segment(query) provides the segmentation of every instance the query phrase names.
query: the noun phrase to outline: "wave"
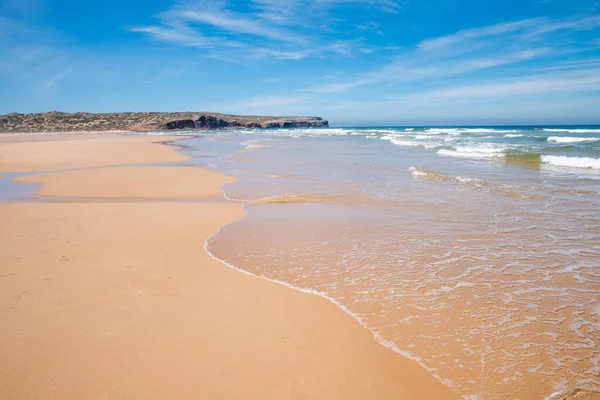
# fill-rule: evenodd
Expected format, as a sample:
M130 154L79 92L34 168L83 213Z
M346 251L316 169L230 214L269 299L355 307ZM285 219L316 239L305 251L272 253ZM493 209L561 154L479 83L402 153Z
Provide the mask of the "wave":
M428 172L418 167L413 166L409 168L409 170L414 177L420 179L424 179L436 181L451 181L452 179L436 173L430 172Z
M519 164L517 165L533 168L539 168L542 162L541 154L535 153L525 153L511 148L495 147L457 147L456 150L448 149L439 149L436 153L444 156L448 156L460 158L475 159L493 159L502 160L508 163Z
M426 171L421 168L414 166L410 166L409 171L414 177L420 179L425 179L433 181L446 182L451 182L463 184L479 184L483 182L483 180L476 178L472 178L468 177L458 176L454 178L431 172Z
M415 166L411 166L409 169L409 170L413 176L420 177L424 177L428 175L428 173Z
M542 155L540 160L544 163L557 166L575 168L584 168L589 169L600 170L600 159L588 157L574 157L562 156L546 155Z
M294 137L294 138L301 137L308 137L331 136L343 136L348 135L352 133L352 131L344 128L310 128L306 129L276 129L265 132L262 134L275 135L280 135Z
M455 179L456 182L466 184L479 184L483 182L483 180L478 178L474 178L459 176L458 175Z
M504 155L504 148L480 147L457 147L456 150L444 149L438 149L437 154L454 157L461 158L466 158L485 159L503 157Z
M304 133L311 135L317 135L338 136L342 136L347 135L351 132L349 130L340 128L318 129L311 128L311 129L302 130L301 132Z
M236 151L236 152L232 153L232 156L245 153L254 150L260 149L266 147L262 144L258 144L269 139L258 139L256 140L251 140L244 142L239 143L244 146L243 148Z
M475 133L504 133L519 132L518 130L510 129L488 128L428 128L424 131L433 134L440 134L444 133L449 134Z
M425 133L434 134L444 134L442 133L451 134L449 133L459 134L461 133L459 128L427 128L426 130L425 128Z
M576 129L562 128L543 128L542 130L546 132L558 132L579 133L600 133L600 129L586 129L580 128Z
M542 162L541 158L541 154L537 153L526 153L510 150L505 152L504 156L505 162L513 164L517 164L520 166L528 167L537 169L541 166Z
M549 142L560 143L574 143L589 142L593 142L600 141L600 138L594 137L587 138L583 137L567 137L551 136L547 138L548 143Z
M411 141L395 139L396 138L389 138L391 139L386 139L388 140L392 143L399 146L405 146L412 147L423 146L423 143Z
M285 193L251 201L252 204L283 204L306 203L327 203L350 202L354 202L358 199L347 196L329 194L307 193Z
M384 136L379 139L386 140L393 144L398 146L411 147L423 147L429 149L435 148L438 145L432 144L426 144L421 141L417 141L405 140L406 137L402 135L387 135L389 136Z
M523 137L526 135L522 134L507 134L505 135L504 136L504 137L509 138Z
M514 130L497 129L493 128L462 128L461 130L467 133L502 133L517 132Z
M444 145L438 142L427 142L419 141L403 140L395 138L382 138L380 139L388 140L393 144L398 146L411 147L421 147L430 150L434 149L437 150L456 150L450 146Z
M464 148L459 147L455 150L447 149L438 149L437 154L459 158L480 159L497 159L502 158L506 161L534 167L538 167L541 163L564 167L600 170L600 159L588 157L576 157L549 155L545 155L534 153L523 153L509 149L495 148L484 148L470 147Z
M356 132L360 134L366 133L373 134L383 133L381 134L387 134L392 133L397 131L393 129L363 129L356 131Z

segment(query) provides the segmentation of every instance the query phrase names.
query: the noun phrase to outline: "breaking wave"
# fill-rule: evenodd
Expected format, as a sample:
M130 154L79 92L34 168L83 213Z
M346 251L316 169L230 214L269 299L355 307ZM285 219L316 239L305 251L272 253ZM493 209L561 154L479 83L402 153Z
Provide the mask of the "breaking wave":
M551 136L547 138L548 143L549 142L558 143L572 143L593 142L600 141L600 138L594 137L588 137L590 138L582 137L567 137Z
M579 133L600 133L600 129L585 129L579 128L575 129L563 128L543 128L543 131L550 132L558 132Z
M586 157L572 157L564 156L542 155L540 160L544 163L557 166L575 168L584 168L589 169L600 170L600 159L596 158Z

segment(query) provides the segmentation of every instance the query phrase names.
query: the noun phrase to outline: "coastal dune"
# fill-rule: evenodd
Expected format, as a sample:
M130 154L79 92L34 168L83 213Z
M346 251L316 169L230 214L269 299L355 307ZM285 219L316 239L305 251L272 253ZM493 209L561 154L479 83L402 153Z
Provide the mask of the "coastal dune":
M76 139L0 142L0 172L37 171L64 171L21 177L17 180L42 184L39 194L58 197L49 202L0 203L0 399L164 399L215 398L450 399L457 397L419 365L378 344L356 320L325 299L236 271L215 260L204 250L204 242L223 225L244 217L240 203L229 202L217 195L232 177L200 168L177 166L128 166L123 164L187 161L174 147L160 144L173 138L100 136ZM93 199L126 198L94 203ZM60 201L61 197L86 198L79 200Z

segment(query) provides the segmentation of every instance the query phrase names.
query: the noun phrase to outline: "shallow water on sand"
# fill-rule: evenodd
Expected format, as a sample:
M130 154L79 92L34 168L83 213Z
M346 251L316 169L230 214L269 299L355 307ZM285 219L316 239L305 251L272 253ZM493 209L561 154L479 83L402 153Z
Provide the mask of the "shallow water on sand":
M223 228L208 244L212 254L241 269L331 297L363 322L382 344L418 361L442 381L467 399L540 399L572 388L599 389L600 377L600 170L595 167L595 127L555 131L510 127L499 129L461 130L349 129L221 133L184 141L189 151L204 158L206 165L239 176L239 181L224 188L230 198L248 200L246 218ZM560 149L564 142L576 143L577 148Z

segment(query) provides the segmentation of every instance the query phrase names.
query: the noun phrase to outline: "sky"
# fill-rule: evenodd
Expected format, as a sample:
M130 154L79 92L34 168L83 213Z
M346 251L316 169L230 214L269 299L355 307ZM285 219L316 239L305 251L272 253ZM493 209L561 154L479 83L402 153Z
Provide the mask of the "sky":
M165 0L0 0L0 114L15 112L77 111L98 112L135 111L205 111L257 115L317 115L329 120L332 125L486 125L512 124L600 124L600 0L189 0L179 1Z

